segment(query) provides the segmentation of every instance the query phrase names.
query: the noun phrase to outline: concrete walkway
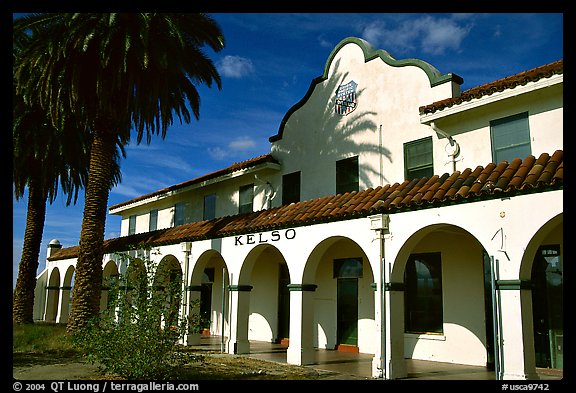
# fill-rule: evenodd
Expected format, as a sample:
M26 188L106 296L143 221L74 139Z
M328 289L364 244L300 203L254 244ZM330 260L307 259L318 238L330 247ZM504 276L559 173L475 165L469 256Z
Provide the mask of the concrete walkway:
M372 379L371 372L373 355L338 351L334 350L316 349L316 363L305 367L315 368L318 372L333 374L333 379ZM484 367L410 359L406 359L407 375L406 380L495 380L495 372ZM286 363L286 355L287 345L256 341L250 341L250 354L243 355L252 358L282 363ZM199 349L221 351L221 336L202 336ZM546 373L543 369L539 376L541 380L558 380L562 379L561 373Z

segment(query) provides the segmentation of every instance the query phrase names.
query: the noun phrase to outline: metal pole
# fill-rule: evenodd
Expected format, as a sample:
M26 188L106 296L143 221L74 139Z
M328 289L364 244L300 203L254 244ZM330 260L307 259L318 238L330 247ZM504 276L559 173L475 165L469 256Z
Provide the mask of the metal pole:
M380 300L381 304L380 310L381 342L381 352L380 359L381 375L382 379L387 379L386 354L386 342L387 338L386 331L386 305L385 288L386 282L385 263L385 259L384 255L385 247L384 231L382 228L380 231L380 263L381 279L380 292L381 296Z
M379 185L383 187L383 152L382 129L382 125L380 125L379 128L379 175L380 181Z

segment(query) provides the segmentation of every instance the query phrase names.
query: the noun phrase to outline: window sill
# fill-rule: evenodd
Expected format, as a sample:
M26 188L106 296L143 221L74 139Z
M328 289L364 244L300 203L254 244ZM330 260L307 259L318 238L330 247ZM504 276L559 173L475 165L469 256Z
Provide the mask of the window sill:
M442 341L446 341L446 337L444 334L436 333L421 334L413 333L404 333L405 338L417 339Z

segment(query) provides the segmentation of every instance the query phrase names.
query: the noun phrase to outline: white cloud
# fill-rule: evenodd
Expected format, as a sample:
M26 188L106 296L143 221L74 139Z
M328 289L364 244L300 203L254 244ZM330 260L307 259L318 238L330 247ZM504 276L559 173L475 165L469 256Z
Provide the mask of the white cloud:
M377 20L370 23L362 30L362 37L376 47L380 47L384 49L397 52L406 55L413 51L418 50L436 55L442 54L447 50L451 50L458 51L462 42L470 31L472 25L467 25L461 24L469 18L455 17L438 17L429 15L425 15L414 19L407 19L393 27L389 28L384 20Z
M134 198L139 196L143 194L142 193L134 187L126 185L121 183L114 187L111 192L112 193L124 196L130 198Z
M317 38L319 45L323 48L333 48L334 46L334 44L328 40L322 35L321 35Z
M213 159L218 160L222 160L226 158L227 156L227 152L223 149L219 147L214 147L216 148L209 148L207 149L209 154Z
M222 76L234 78L241 78L254 72L254 66L251 60L240 56L235 56L227 55L221 60L217 63L217 68L219 72Z
M443 54L445 50L450 49L455 51L459 50L460 45L462 41L469 33L471 27L459 26L455 20L444 18L435 18L427 16L415 21L414 25L415 29L421 33L422 39L422 51L434 54Z
M235 156L238 153L249 153L255 151L258 147L256 141L252 138L248 136L241 136L231 141L224 147L215 147L207 149L208 153L213 159L218 160L223 160L231 156Z
M236 139L230 142L228 146L230 150L239 151L249 151L256 147L256 142L251 138L247 136L243 136Z

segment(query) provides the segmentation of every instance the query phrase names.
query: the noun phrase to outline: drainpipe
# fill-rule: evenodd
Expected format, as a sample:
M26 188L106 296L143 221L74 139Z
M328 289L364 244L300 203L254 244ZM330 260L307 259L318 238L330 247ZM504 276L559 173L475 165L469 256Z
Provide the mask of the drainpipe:
M454 140L452 136L447 133L436 126L435 122L431 122L430 127L439 135L446 137L449 141L449 145L446 145L446 151L448 155L451 159L453 172L457 171L456 170L456 157L458 157L460 153L460 147L458 143Z

